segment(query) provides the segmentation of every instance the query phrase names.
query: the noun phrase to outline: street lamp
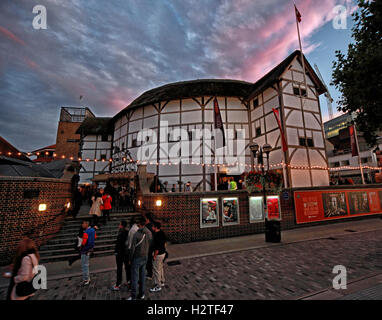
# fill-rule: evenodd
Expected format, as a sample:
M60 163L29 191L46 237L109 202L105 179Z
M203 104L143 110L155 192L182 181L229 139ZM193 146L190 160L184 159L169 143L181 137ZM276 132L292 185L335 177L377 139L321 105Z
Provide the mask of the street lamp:
M254 143L249 146L249 147L253 154L253 155L255 159L257 154L257 157L258 163L261 167L262 172L263 180L264 181L262 186L263 188L263 192L264 212L266 218L267 216L267 210L266 193L265 186L266 188L265 182L266 174L264 166L264 153L266 154L267 164L267 171L269 171L269 155L272 149L272 146L268 144L264 144L263 147L259 147L258 143Z
M268 144L264 144L262 148L256 143L252 143L249 147L253 154L255 159L257 154L258 165L261 165L263 180L263 186L262 184L263 190L264 209L265 221L265 237L267 242L280 242L281 237L280 228L280 221L268 221L268 209L266 197L266 189L265 191L266 183L266 172L264 166L264 152L267 160L267 173L269 170L269 155L272 150L272 146Z

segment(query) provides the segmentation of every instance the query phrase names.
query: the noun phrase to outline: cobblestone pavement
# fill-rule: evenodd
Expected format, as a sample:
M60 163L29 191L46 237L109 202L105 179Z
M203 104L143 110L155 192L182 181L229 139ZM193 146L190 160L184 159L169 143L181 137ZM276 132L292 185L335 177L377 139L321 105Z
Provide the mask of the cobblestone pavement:
M165 272L166 280L166 287L160 293L150 293L146 289L146 298L150 300L161 300L165 299L174 300L210 300L221 299L225 300L254 299L295 299L331 287L335 275L331 273L335 265L343 265L348 269L348 282L382 271L382 232L378 231L361 233L351 233L347 235L324 239L250 250L233 253L182 260L178 265L166 266ZM117 292L113 292L109 290L116 277L116 271L92 274L90 287L78 288L81 277L74 277L48 281L48 290L40 290L32 300L39 300L47 299L60 300L127 299L130 295L126 287ZM1 289L0 294L0 299L4 299L6 289ZM152 282L148 281L148 288Z

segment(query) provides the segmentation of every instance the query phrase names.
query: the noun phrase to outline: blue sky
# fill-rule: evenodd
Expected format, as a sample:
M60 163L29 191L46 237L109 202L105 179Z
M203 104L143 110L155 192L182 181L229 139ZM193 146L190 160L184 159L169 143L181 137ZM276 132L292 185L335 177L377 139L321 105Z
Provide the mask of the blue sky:
M1 0L0 8L0 135L23 151L29 151L55 143L60 106L89 106L97 116L113 116L146 90L171 82L205 78L227 78L254 82L280 62L298 47L293 5L293 1L283 0L114 0L107 1L84 0ZM301 29L305 54L312 65L318 64L325 81L329 86L335 50L345 51L350 40L352 22L349 16L347 20L349 26L345 31L332 28L333 8L340 3L351 11L355 4L355 0L295 0L302 15ZM34 15L31 10L37 4L46 6L48 29L36 31L32 26ZM326 100L322 98L323 118L327 119ZM330 88L334 99L338 101L338 92Z

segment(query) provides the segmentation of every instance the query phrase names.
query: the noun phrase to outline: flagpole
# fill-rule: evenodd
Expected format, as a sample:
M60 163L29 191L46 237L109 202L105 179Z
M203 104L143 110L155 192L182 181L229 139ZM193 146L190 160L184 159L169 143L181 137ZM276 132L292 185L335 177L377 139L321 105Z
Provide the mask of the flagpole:
M354 133L356 145L358 156L359 165L361 174L362 182L362 184L365 184L364 174L363 172L363 168L361 162L361 158L359 146L358 141L357 133L356 129L356 125L355 124L353 125L354 129Z
M301 60L303 69L304 83L307 94L308 94L308 91L306 77L305 63L303 53L302 47L302 43L300 34L299 23L296 10L298 9L294 3L295 11L296 21L298 36L299 44L300 48Z

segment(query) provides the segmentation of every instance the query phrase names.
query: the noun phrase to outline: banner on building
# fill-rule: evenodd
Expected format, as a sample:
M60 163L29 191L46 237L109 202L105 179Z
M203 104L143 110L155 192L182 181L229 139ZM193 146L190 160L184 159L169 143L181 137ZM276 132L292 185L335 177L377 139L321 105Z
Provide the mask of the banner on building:
M283 152L286 152L288 150L288 146L286 140L284 132L282 128L279 112L279 111L273 108L272 109L272 110L276 119L280 132L282 144L282 148Z
M294 194L296 220L297 224L321 221L333 219L349 218L356 216L378 214L382 213L382 189L354 189L350 190L339 190L311 191L296 191Z
M358 150L356 136L354 125L353 125L349 127L350 139L352 154L353 158L355 156L358 156Z

